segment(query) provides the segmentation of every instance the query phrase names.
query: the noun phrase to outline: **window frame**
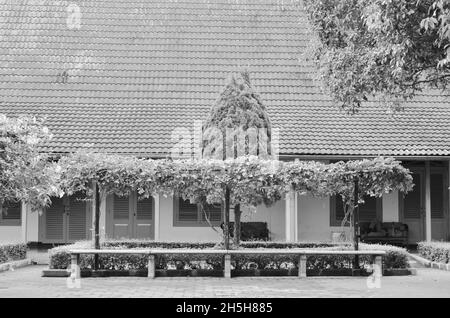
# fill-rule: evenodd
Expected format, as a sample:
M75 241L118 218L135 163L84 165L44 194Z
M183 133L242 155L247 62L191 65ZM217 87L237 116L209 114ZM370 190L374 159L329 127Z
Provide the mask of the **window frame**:
M22 224L22 203L20 202L18 202L19 206L19 218L17 219L3 219L3 206L0 205L0 226L21 226Z
M342 221L336 219L336 196L330 196L330 201L329 199L330 205L330 226L335 227L341 227L342 225ZM382 197L376 197L376 219L380 221L380 222L384 222L383 221L382 214L383 216L382 207ZM348 227L351 225L347 223L343 226ZM368 222L366 221L361 221L364 222Z
M199 204L197 204L197 220L195 221L183 221L179 219L180 211L180 206L179 201L183 198L176 196L173 199L173 226L176 227L210 227L210 224L205 220L203 220L203 217L201 209ZM221 213L221 220L219 221L210 221L211 225L215 227L219 227L223 221L223 216Z

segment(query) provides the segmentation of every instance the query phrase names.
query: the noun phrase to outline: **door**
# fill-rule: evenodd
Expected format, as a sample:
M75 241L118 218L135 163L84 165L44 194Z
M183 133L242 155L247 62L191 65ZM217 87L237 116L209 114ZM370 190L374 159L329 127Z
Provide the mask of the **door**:
M87 228L87 206L86 202L81 195L75 195L70 197L68 201L69 205L66 209L67 234L67 241L72 242L87 239L88 235Z
M40 222L41 222L40 240L45 243L68 243L88 239L89 233L88 234L89 223L87 210L88 206L82 195L78 194L73 196L60 198L54 197L50 206L46 208Z
M117 239L126 238L131 238L130 228L131 222L131 213L132 209L130 197L120 197L116 195L113 195L113 219L112 234L113 238Z
M42 241L46 243L66 243L66 215L65 206L63 198L52 198L52 202L50 206L45 209L43 219L45 223Z
M424 239L424 231L425 233L424 224L425 213L424 202L424 193L425 171L426 170L418 168L414 170L412 168L411 170L414 186L413 190L400 199L401 206L400 207L400 221L408 225L409 235L409 243L413 244Z
M448 176L446 168L431 167L430 182L431 210L431 232L432 240L447 240L448 234Z
M112 201L113 209L112 207L113 217L112 236L116 239L126 238L149 239L154 239L154 220L153 222L154 200L151 198L140 200L138 200L136 194L132 193L129 197L120 197L114 194Z
M154 225L153 218L154 202L153 198L147 198L142 200L137 200L136 205L136 213L134 214L133 235L134 238L143 239L154 239Z

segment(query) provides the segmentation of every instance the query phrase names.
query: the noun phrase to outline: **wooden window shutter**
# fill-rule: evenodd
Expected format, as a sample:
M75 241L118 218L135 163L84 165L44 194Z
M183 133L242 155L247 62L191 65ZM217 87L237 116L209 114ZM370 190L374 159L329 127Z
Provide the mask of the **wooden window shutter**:
M87 235L86 220L87 216L86 211L86 201L84 200L84 196L80 194L76 194L69 198L69 218L68 225L69 223L68 230L69 240L80 240L87 239Z
M404 218L409 218L416 219L420 218L421 198L421 175L417 173L412 173L414 185L413 190L405 195L404 202Z
M221 205L217 204L218 205L205 205L204 207L205 211L203 212L202 210L202 220L206 222L205 212L207 214L208 218L211 223L220 223L222 220L222 209Z
M377 198L368 196L364 198L365 203L360 205L359 208L359 220L362 221L370 221L377 220Z
M145 198L145 199L137 201L137 214L136 218L139 220L152 220L153 218L153 210L152 212L153 206L153 199L151 198Z
M198 208L197 204L193 204L188 200L184 200L181 198L179 198L179 206L178 217L178 221L183 222L198 222Z
M64 227L63 229L65 207L62 198L53 197L52 202L50 206L46 208L45 218L46 226L46 238L50 240L57 240L62 241L64 238Z
M116 195L114 195L113 210L113 215L114 219L129 219L129 197L120 197Z
M431 174L430 182L431 200L431 218L444 218L444 176L441 174Z

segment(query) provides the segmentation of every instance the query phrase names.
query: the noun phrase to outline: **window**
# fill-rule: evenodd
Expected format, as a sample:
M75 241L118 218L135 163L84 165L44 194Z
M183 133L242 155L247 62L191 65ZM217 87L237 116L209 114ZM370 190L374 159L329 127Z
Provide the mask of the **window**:
M206 205L203 210L200 204L193 204L188 201L190 200L183 200L182 198L176 197L174 200L174 226L209 226L208 219L211 224L215 226L219 226L222 221L222 213L220 205Z
M369 222L375 220L382 220L382 199L373 197L366 197L364 204L359 206L359 222ZM344 208L343 201L339 195L331 197L330 202L331 212L330 210L331 219L330 226L341 226L344 215ZM348 224L345 225L348 226Z
M432 173L430 177L430 183L431 205L431 218L436 219L444 219L444 208L446 188L444 185L444 174L434 174Z
M0 219L0 225L4 225L19 226L21 225L21 203L19 202L5 202L1 208Z

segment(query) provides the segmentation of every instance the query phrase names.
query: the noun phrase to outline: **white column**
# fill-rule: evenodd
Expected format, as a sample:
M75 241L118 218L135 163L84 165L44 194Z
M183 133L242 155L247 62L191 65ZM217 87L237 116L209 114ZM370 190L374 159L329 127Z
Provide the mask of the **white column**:
M285 224L286 238L286 242L293 242L297 241L297 210L296 197L297 197L295 192L291 190L286 196L285 209Z
M426 161L425 166L425 235L426 241L431 241L431 199L430 180L431 179L430 172L430 161Z
M26 203L22 202L21 203L21 238L23 243L27 243L28 241L27 225L28 219L27 220L28 212L28 207Z
M152 198L154 198L154 237L155 242L160 240L160 196L158 195L156 195Z

